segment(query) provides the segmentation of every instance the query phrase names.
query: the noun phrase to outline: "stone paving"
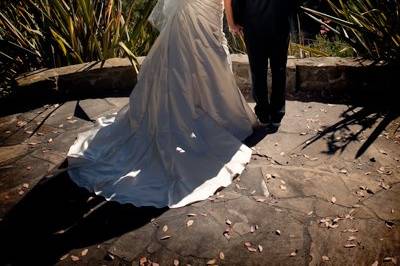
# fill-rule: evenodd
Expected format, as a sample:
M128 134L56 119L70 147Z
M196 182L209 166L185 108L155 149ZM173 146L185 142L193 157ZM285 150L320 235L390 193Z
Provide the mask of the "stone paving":
M65 102L61 104L47 105L37 109L0 118L0 265L236 265L393 265L400 261L400 119L394 114L377 111L364 107L288 101L287 114L277 134L267 134L260 129L246 141L254 150L253 158L246 171L229 187L220 191L208 200L178 209L137 208L103 200L74 185L65 173L56 170L65 166L66 153L77 133L89 128L97 117L116 112L127 102L128 98L107 98Z

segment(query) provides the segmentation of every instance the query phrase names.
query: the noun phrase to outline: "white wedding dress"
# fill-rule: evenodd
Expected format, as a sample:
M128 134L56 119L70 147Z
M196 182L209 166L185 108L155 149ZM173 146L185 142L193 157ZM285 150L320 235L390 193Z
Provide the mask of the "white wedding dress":
M76 141L70 149L68 155L70 177L76 184L110 200L141 206L169 207L175 208L206 199L215 193L219 188L228 186L236 175L240 174L250 160L252 151L240 141L252 134L252 129L256 122L255 116L237 87L231 68L231 64L226 40L222 30L223 8L222 0L181 0L175 14L168 21L141 68L137 84L131 95L129 104L120 110L115 117L99 119L93 129L79 135Z

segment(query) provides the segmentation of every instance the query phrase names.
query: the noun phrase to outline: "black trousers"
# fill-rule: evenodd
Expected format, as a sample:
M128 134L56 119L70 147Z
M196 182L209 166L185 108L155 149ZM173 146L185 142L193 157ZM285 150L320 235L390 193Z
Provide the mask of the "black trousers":
M255 112L261 121L268 121L270 117L273 122L280 122L285 114L286 77L286 71L288 51L289 41L289 30L285 33L279 36L270 35L264 31L258 31L245 25L244 29L244 33L251 71L253 97L256 103ZM272 80L271 96L269 97L267 80L268 70L268 62L271 68Z
M268 121L270 117L274 122L280 122L285 113L286 68L289 42L290 22L296 11L299 0L253 0L249 1L245 1L245 6L242 10L243 17L244 35L250 63L253 88L253 95L256 102L255 112L261 121ZM267 82L268 62L271 68L272 80L271 96L269 98Z

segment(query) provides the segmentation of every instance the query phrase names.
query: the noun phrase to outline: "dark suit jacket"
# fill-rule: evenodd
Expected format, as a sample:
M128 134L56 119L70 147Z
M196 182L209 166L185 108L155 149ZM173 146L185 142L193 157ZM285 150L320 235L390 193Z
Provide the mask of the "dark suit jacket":
M256 31L266 33L266 34L275 36L282 35L287 35L290 29L290 22L297 12L299 4L299 0L233 0L234 17L237 17L236 22L251 31Z

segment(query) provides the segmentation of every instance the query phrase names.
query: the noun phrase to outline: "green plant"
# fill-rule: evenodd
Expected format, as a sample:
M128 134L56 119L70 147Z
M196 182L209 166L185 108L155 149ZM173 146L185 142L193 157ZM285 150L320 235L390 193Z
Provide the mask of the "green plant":
M156 37L156 33L152 32L147 22L147 17L154 5L154 1L132 0L127 5L121 0L27 0L22 1L12 0L10 2L1 4L0 19L0 72L5 74L5 80L0 80L0 86L6 84L18 73L44 67L56 67L73 64L126 56L131 60L133 67L137 72L136 54L144 54L152 44L150 36ZM138 1L140 1L142 9L140 15L135 11Z
M354 57L355 53L352 47L347 43L343 41L339 38L332 40L327 37L323 35L317 35L314 40L310 41L308 45L302 45L295 43L290 43L290 54L297 57L317 57L321 56L326 57ZM300 49L302 52L302 56L299 53Z
M377 0L339 0L335 1L331 0L326 0L335 15L331 15L307 8L303 7L302 8L308 16L319 22L325 27L333 31L337 34L341 36L342 40L351 45L359 56L378 61L383 61L389 64L394 64L398 65L400 62L400 0L387 0L383 1Z

